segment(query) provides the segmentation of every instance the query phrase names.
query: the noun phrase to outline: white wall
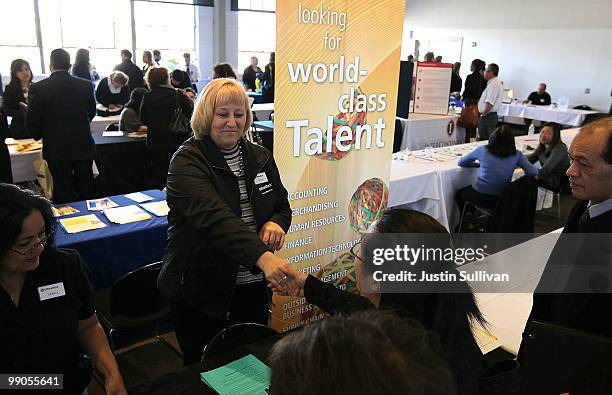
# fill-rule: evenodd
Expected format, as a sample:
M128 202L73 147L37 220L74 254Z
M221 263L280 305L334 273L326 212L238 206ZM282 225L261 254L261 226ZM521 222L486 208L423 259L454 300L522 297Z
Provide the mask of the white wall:
M607 113L610 109L612 85L612 0L489 0L485 2L476 0L407 0L402 49L402 59L414 52L414 40L455 37L463 37L461 61L463 65L461 74L464 79L469 72L469 65L472 59L479 58L489 63L494 62L500 66L500 77L505 87L514 89L516 97L523 98L536 89L538 82L546 82L554 102L560 96L570 96L570 106L585 104ZM585 88L590 88L590 94L585 94Z
M214 16L212 7L196 7L196 21L197 25L196 34L196 49L198 56L198 65L200 72L200 79L204 79L212 74L214 48L213 45L213 30Z

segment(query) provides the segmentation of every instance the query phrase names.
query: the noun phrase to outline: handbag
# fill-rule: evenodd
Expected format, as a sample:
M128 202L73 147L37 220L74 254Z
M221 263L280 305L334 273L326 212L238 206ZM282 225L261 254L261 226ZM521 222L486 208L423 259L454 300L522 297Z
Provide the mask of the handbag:
M41 158L34 161L33 164L36 175L36 178L41 189L42 194L49 199L53 199L53 193L54 189L53 184L53 178L46 160Z
M457 126L465 128L476 128L478 124L479 118L478 104L470 104L464 106L462 110L459 118L457 121Z
M175 89L176 99L176 107L172 116L169 122L168 129L169 133L174 136L179 138L186 139L190 137L191 135L190 119L184 114L180 105L179 97L180 93Z

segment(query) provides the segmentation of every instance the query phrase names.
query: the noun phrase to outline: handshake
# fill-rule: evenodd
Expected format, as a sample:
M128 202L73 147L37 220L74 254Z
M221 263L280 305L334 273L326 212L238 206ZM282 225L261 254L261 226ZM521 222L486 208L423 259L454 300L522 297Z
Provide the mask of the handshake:
M256 265L264 272L265 277L268 282L268 287L273 291L285 296L303 296L304 285L308 274L298 271L290 267L287 261L276 256L270 252L265 252L258 260Z

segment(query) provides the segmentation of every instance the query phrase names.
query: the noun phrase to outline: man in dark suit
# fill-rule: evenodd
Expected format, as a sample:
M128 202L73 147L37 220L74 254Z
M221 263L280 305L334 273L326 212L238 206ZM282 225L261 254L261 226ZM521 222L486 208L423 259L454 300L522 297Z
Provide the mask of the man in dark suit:
M130 92L137 88L144 87L144 83L143 76L141 69L136 65L132 61L132 53L126 49L122 49L121 54L122 62L114 67L114 71L120 71L124 73L129 77L128 86Z
M591 123L582 128L571 144L569 152L572 163L567 171L573 195L580 200L571 211L562 234L552 252L533 299L533 307L529 318L606 336L612 336L612 321L609 315L612 310L612 296L611 292L612 276L612 241L610 235L612 231L612 116Z
M92 164L95 154L95 146L90 129L90 123L96 112L96 105L90 82L70 75L67 71L70 67L70 55L64 49L56 49L51 52L50 63L51 76L31 86L28 99L29 104L26 116L26 126L35 139L43 138L43 156L47 162L53 178L54 192L54 201L60 203L92 198L94 194Z

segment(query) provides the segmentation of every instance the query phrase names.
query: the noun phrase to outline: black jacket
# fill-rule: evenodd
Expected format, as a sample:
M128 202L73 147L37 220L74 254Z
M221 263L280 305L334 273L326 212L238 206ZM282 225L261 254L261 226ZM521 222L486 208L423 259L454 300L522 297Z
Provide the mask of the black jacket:
M610 235L612 231L612 210L587 220L580 224L579 219L587 209L588 201L579 201L573 208L568 217L566 225L551 254L533 297L533 305L529 320L534 319L605 336L612 337L612 321L609 317L609 313L612 309L612 293L573 293L569 291L562 293L543 293L544 290L549 290L552 284L560 284L573 290L579 287L588 291L596 282L590 283L599 273L610 276L612 262L610 261L612 242ZM585 265L601 265L601 268L591 268L585 278L581 272ZM571 267L568 278L562 277L565 271L560 274L555 269Z
M115 66L114 71L120 71L124 73L129 77L128 86L128 95L134 88L144 87L144 83L142 70L139 67L129 60L123 60L121 63Z
M167 179L167 201L170 208L168 239L163 265L158 281L158 286L168 298L193 307L210 316L224 319L229 310L239 264L254 272L260 271L255 265L257 260L268 248L256 233L241 221L240 195L237 177L230 170L223 156L210 138L206 135L201 141L191 137L177 151L171 161ZM241 145L245 167L247 187L258 230L268 221L276 222L286 232L291 224L291 211L287 197L287 192L282 183L276 164L270 152L243 139ZM262 173L266 175L268 181L255 185L254 181L257 175Z
M95 97L96 95L96 101L102 105L108 108L111 104L118 105L125 105L129 101L130 95L130 91L128 86L124 86L119 93L112 93L108 85L108 77L104 77L106 78L101 79L99 83L96 88Z
M487 81L481 76L479 72L473 72L466 77L464 88L463 96L463 100L468 104L474 104L478 102L482 93L485 89L487 85Z
M274 102L274 96L275 74L275 63L270 63L265 66L265 70L260 79L263 85L262 87L263 101L267 103L268 102Z
M256 84L255 80L260 77L263 73L261 69L257 66L257 71L254 71L250 65L248 67L244 69L242 79L245 86L253 91L257 90L256 89Z
M158 86L145 93L141 104L140 113L140 119L143 125L148 126L147 143L147 147L152 150L171 150L175 151L185 140L169 134L168 126L176 108L177 95L177 91L173 88L165 86ZM180 92L178 92L179 105L186 116L190 117L193 109L190 100Z
M29 132L37 139L44 138L43 157L49 161L66 162L95 159L95 146L90 129L90 123L96 113L96 104L90 82L82 79L70 76L67 71L57 71L52 73L50 77L32 85L28 99L29 104L26 116L26 126Z
M18 139L31 138L31 134L27 132L25 125L25 109L21 107L20 103L27 103L19 83L15 84L11 84L7 85L4 93L2 107L5 115L12 117L12 119L8 134L8 137L13 137Z
M535 210L537 199L537 182L534 177L524 176L517 180L506 185L503 190L496 203L496 207L493 215L488 224L488 232L501 233L534 233Z

